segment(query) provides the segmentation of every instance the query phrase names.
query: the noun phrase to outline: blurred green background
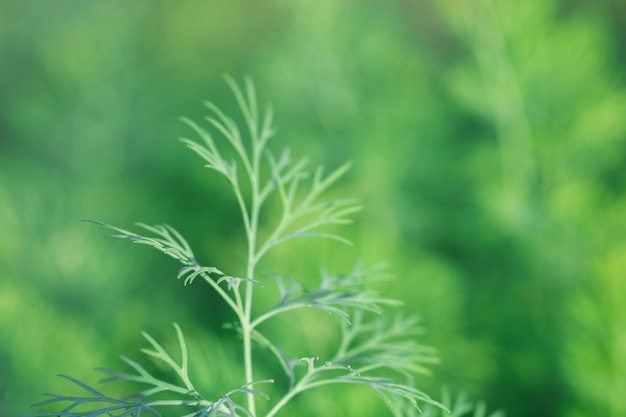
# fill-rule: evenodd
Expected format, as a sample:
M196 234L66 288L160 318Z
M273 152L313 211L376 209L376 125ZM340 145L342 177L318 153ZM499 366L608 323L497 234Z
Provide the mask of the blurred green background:
M406 310L420 314L427 330L423 342L437 347L443 360L421 384L436 397L442 384L487 401L491 408L504 408L510 417L626 416L626 147L626 3L619 0L576 1L572 0L396 0L136 1L2 0L0 4L0 416L18 417L45 392L66 390L68 384L55 375L63 372L94 384L99 378L94 366L120 367L119 353L138 360L142 329L164 339L173 337L172 320L181 324L192 343L198 375L210 389L239 379L237 342L219 324L232 319L202 283L187 288L174 279L178 265L153 251L102 237L102 231L79 220L88 217L126 227L136 221L171 224L187 237L201 258L222 268L240 268L243 235L233 199L219 177L203 169L201 161L176 140L193 134L176 119L183 115L198 120L205 114L200 102L207 98L229 111L236 109L221 74L254 78L261 102L273 103L279 134L274 142L331 168L350 158L355 167L334 192L363 199L366 208L345 232L356 245L299 243L279 254L266 266L314 281L321 263L333 271L361 258L368 262L389 261L396 279L381 290L406 302ZM364 400L359 389L337 402L302 396L285 416L381 415L378 398Z

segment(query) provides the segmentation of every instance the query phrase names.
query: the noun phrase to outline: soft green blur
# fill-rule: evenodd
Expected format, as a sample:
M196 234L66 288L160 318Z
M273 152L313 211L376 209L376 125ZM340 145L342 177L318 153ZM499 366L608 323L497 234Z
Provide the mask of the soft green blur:
M280 0L254 1L181 0L166 2L143 0L3 0L0 4L0 416L17 417L46 392L66 391L68 384L55 375L68 374L93 384L100 378L94 367L122 367L118 354L140 359L140 329L173 341L175 320L189 337L197 374L210 394L242 382L237 341L221 324L233 319L201 282L185 288L176 279L177 263L149 249L102 237L102 231L80 219L92 218L128 228L134 221L171 224L184 234L206 263L237 271L244 252L242 229L234 201L222 181L176 139L193 133L176 119L182 115L201 120L205 98L232 113L236 109L221 74L254 78L261 103L272 102L279 134L274 142L331 168L350 158L355 166L334 192L363 200L366 208L344 232L356 243L353 248L334 243L301 243L279 250L264 266L313 283L321 266L336 272L360 258L369 263L388 261L396 279L379 289L406 302L405 310L422 315L427 331L422 340L438 348L443 361L420 384L436 397L442 384L506 410L509 417L626 416L626 169L626 5L623 1L511 0ZM380 400L358 389L301 396L283 415L312 416L381 416ZM298 323L312 323L298 314L296 322L274 331L298 337L289 347L333 336L333 326L301 329ZM258 373L277 378L269 362Z

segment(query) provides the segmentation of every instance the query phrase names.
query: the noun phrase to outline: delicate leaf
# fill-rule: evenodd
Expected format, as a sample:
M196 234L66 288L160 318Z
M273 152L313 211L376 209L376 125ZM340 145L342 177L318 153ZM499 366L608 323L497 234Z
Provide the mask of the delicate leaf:
M299 286L292 286L287 290L279 275L272 275L278 284L281 297L278 304L264 315L252 323L256 325L268 318L282 312L301 307L314 307L339 316L346 322L350 324L350 312L354 310L365 310L377 313L382 313L381 305L398 305L402 302L379 296L365 287L366 282L382 278L378 270L366 271L361 270L358 263L352 272L346 275L329 275L323 272L320 286L316 290L308 291Z
M323 271L319 287L309 291L294 282L275 275L280 298L276 306L255 318L251 318L254 284L261 285L255 278L255 267L266 253L277 245L296 238L322 237L350 244L349 240L325 228L352 222L351 215L361 209L360 203L351 199L325 199L320 197L347 172L351 164L345 163L325 176L322 167L306 172L307 159L292 160L288 148L277 157L265 146L274 133L272 108L259 109L253 83L247 78L242 89L231 77L225 76L240 109L244 123L243 128L211 102L204 103L211 113L205 118L209 130L188 119L181 119L201 138L200 143L189 139L180 139L205 161L207 167L224 175L232 187L241 211L249 247L246 279L227 275L215 267L204 267L198 263L188 243L180 233L170 226L137 224L146 234L140 234L96 221L91 222L114 231L113 236L153 247L183 263L177 275L187 286L200 276L223 298L237 316L237 325L244 338L246 365L246 379L251 380L250 339L270 349L289 378L289 390L267 415L273 417L288 399L302 391L330 383L346 383L367 385L384 399L395 416L414 416L419 403L446 408L413 386L413 374L427 371L425 365L437 361L434 351L411 340L419 331L416 319L408 318L365 320L366 313L382 314L382 306L400 304L367 288L368 282L386 277L378 269L363 270L358 263L348 275L330 275ZM255 416L254 397L268 395L255 388L256 384L274 382L270 380L249 382L227 392L212 402L203 398L190 380L187 345L180 327L174 323L180 354L174 356L147 333L142 333L149 344L143 353L167 368L172 375L156 377L139 363L122 356L130 371L122 372L100 368L105 375L104 382L125 381L140 384L142 389L122 400L108 397L89 385L70 377L63 376L86 391L85 396L65 396L53 394L39 404L69 403L61 412L41 412L35 416L51 415L73 417L138 417L144 412L159 415L157 408L172 406L190 406L193 410L185 417L236 416ZM303 307L313 307L340 317L341 340L336 353L329 361L319 364L316 356L290 360L284 351L258 331L257 326L275 315ZM266 224L267 234L259 235L261 220L273 216L265 216L265 204L271 197L280 207L282 215L272 224ZM233 148L236 160L225 160L221 152L222 143ZM296 375L295 368L300 363L307 365L306 373ZM484 417L486 408L477 405L474 417ZM238 396L246 396L248 408L233 400ZM226 139L217 143L211 132L217 132L216 138ZM221 286L226 281L228 290Z
M155 237L150 237L137 234L102 222L91 220L84 220L114 231L118 233L107 236L128 239L135 243L144 244L152 247L178 260L185 265L198 265L195 257L188 243L175 229L168 225L163 225L149 226L141 223L137 223L138 226L157 236Z
M224 273L218 269L214 267L200 267L198 264L193 266L184 267L179 270L177 278L178 280L185 276L184 283L185 286L191 284L199 276L205 274L211 274L224 275Z
M262 286L262 283L256 280L249 278L241 278L229 276L222 276L217 282L218 284L224 281L228 282L228 289L231 290L234 288L237 288L242 281L249 282L253 283L257 285Z

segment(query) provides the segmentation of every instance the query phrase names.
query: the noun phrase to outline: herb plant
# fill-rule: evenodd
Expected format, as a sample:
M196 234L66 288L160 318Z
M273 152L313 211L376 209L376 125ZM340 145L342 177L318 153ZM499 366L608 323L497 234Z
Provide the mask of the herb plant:
M348 170L348 163L324 176L321 166L309 174L306 159L293 160L288 149L277 155L266 146L274 133L272 126L272 111L269 106L260 114L252 84L248 79L243 90L229 77L225 77L241 110L246 130L242 131L235 121L210 102L205 103L211 114L206 121L223 138L219 144L209 130L188 119L182 119L202 140L181 140L204 160L206 167L216 171L228 181L240 208L247 240L246 274L239 278L216 267L201 264L183 236L171 226L137 224L138 233L96 221L92 222L113 232L111 236L150 246L182 263L178 276L187 286L202 281L213 289L233 312L236 319L234 330L241 334L244 373L239 386L224 387L222 394L208 396L190 377L187 345L181 328L174 324L180 352L170 353L148 333L143 334L149 345L142 353L171 370L166 376L149 371L144 365L123 356L128 371L98 369L107 375L102 382L125 381L139 384L139 390L124 398L114 398L71 376L60 375L81 388L82 395L45 394L50 397L34 406L57 404L62 410L37 412L32 416L60 416L77 417L158 415L183 411L185 417L231 416L270 417L279 415L284 406L297 395L314 388L332 384L359 384L367 386L381 396L394 416L415 415L423 404L427 405L425 414L434 415L436 409L447 410L444 406L417 388L414 383L415 374L426 372L424 366L436 360L433 350L414 341L418 328L416 319L402 316L390 317L382 313L381 306L400 304L367 288L367 283L385 276L378 268L363 268L359 263L347 274L334 275L323 273L318 289L307 290L300 284L276 274L268 274L275 281L280 301L262 313L254 313L255 289L261 282L257 267L262 258L276 246L297 238L310 237L328 238L349 244L345 238L326 230L325 226L350 223L349 216L360 209L359 203L351 199L324 200L321 195ZM275 317L303 307L322 309L337 318L342 335L332 357L288 357L279 342L263 334L258 327ZM255 349L268 349L282 369L282 374L264 380L255 378ZM269 231L259 235L261 215L271 197L279 202L281 213L278 222L262 225ZM281 378L286 389L280 398L269 398L263 388ZM271 404L261 415L256 404L258 397L267 397ZM232 160L223 156L223 145L231 146L235 156Z

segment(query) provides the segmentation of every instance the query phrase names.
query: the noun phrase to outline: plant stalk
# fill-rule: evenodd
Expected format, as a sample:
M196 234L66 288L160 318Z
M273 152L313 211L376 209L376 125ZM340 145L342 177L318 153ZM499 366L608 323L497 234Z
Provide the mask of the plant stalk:
M258 166L253 166L254 171L250 175L251 189L251 208L249 220L248 236L248 254L246 278L254 279L256 262L256 244L258 228L259 213ZM251 325L253 286L253 282L249 281L246 284L243 320L242 319L243 349L245 373L245 380L247 384L253 382L252 352L251 339L253 329ZM256 417L255 397L253 393L248 392L247 396L248 410L252 417Z

